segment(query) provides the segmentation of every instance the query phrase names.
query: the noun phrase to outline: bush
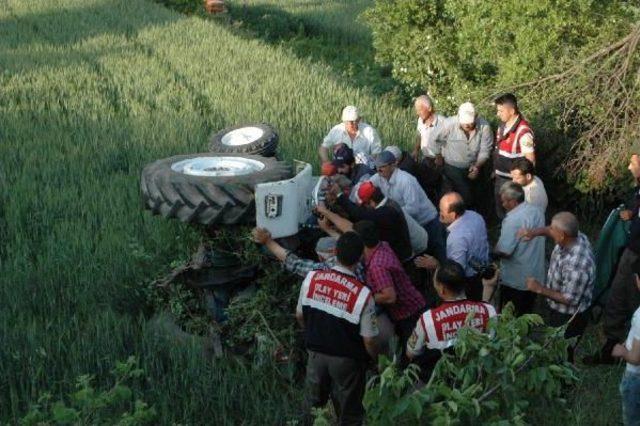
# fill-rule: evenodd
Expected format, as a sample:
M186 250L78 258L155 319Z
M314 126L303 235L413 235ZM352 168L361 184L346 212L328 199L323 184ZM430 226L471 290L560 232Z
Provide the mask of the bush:
M43 393L36 404L32 405L28 413L20 421L20 425L67 424L114 424L125 426L152 424L156 419L156 411L140 399L140 395L135 395L133 389L127 384L139 379L144 375L144 371L137 367L137 361L134 357L130 357L124 362L118 362L112 372L116 382L107 390L95 389L93 385L94 377L90 375L83 375L77 378L77 391L70 394L64 399L53 402L51 393Z
M605 50L630 32L638 14L638 7L621 0L543 0L534 2L454 0L376 0L375 6L364 14L372 30L378 62L391 66L393 76L414 94L429 92L442 110L454 111L457 105L468 100L475 102L487 117L494 117L490 102L495 94L506 91L517 91L526 117L531 121L537 136L539 161L545 181L564 186L553 192L553 203L561 207L575 204L578 193L589 194L580 202L594 213L620 200L618 190L626 183L629 140L636 138L639 119L637 108L638 94L636 77L638 65L636 52L637 38L630 38L628 53L620 47L586 62L596 52ZM567 179L573 187L566 187Z
M500 316L490 321L488 335L466 326L460 330L453 355L444 355L438 363L430 381L426 386L418 387L417 367L412 366L401 372L395 364L383 358L380 363L381 374L373 378L369 384L364 400L369 424L376 425L424 423L428 419L429 424L524 424L529 409L536 409L562 400L562 387L577 380L573 366L566 361L567 341L563 338L564 328L542 328L543 320L537 315L525 315L515 319L511 305Z
M494 87L506 87L547 74L562 67L568 57L572 59L586 48L599 45L602 40L614 39L628 31L632 16L623 2L612 0L543 0L535 2L484 2L472 0L376 0L374 7L364 14L371 27L378 61L392 66L394 77L417 93L426 91L432 94L438 102L450 109L471 97L486 96Z

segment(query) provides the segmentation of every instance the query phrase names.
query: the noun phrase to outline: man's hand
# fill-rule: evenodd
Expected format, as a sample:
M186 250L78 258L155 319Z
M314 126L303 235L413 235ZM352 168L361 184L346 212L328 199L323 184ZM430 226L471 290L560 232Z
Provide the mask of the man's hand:
M413 160L417 162L419 161L419 152L418 150L414 150L411 156L412 156Z
M324 216L329 211L326 206L324 202L319 202L316 207L316 212L319 214Z
M326 216L322 216L321 218L318 218L318 224L319 226L325 233L330 234L335 230L332 223Z
M470 180L474 180L478 177L480 169L475 165L471 165L469 169L468 177Z
M437 259L431 256L427 255L421 255L423 256L419 256L414 259L414 263L417 267L421 268L430 269L436 269L439 265L439 263Z
M627 348L624 345L620 344L616 344L613 348L611 353L612 357L619 358L624 358L628 352Z
M530 241L533 237L530 229L522 228L516 233L517 238L520 238L524 240L525 241Z
M435 162L436 166L440 167L444 165L444 159L442 155L441 154L437 154L435 157Z
M526 286L528 291L538 294L540 294L543 287L535 278L529 277L526 280Z
M619 214L621 220L626 221L627 221L631 220L633 216L633 212L630 210L621 210Z
M257 227L252 230L252 235L254 242L258 243L259 244L264 245L272 239L270 232L267 229L263 228Z

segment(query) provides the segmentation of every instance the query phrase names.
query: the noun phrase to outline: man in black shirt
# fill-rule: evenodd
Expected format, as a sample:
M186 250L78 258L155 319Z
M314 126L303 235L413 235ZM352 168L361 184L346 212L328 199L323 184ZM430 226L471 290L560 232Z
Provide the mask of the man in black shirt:
M611 351L616 344L625 341L629 328L629 322L634 312L640 304L640 293L636 290L634 275L634 265L640 262L640 154L632 154L628 168L636 183L633 196L627 206L627 210L622 211L620 215L622 220L631 222L629 241L619 261L615 276L611 285L610 294L605 307L603 316L604 320L603 328L607 341L596 355L585 357L584 362L588 364L609 363L617 362L611 355Z
M322 204L317 207L317 211L331 222L342 232L352 231L354 222L365 220L373 221L378 230L380 240L387 241L401 262L409 259L412 255L411 241L406 221L401 209L396 209L391 206L389 199L382 194L381 190L367 180L358 187L358 196L362 202L360 206L350 201L346 195L342 194L338 195L336 202L348 215L350 219L346 219L331 211Z

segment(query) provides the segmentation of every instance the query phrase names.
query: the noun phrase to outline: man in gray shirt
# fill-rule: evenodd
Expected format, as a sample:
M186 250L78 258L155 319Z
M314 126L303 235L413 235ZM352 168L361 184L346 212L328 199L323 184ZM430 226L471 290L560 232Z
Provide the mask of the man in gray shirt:
M502 222L501 233L495 251L501 256L501 270L500 274L501 286L501 307L509 302L513 303L517 315L532 313L536 295L527 290L526 279L531 276L541 283L545 280L545 240L541 237L525 240L517 236L519 230L540 228L545 226L544 212L537 206L525 202L525 194L522 186L514 182L507 182L501 187L500 194L502 205L506 212L506 215Z
M479 177L481 168L490 157L492 147L493 137L489 123L484 119L477 116L474 105L468 102L460 105L457 116L447 118L444 124L431 136L434 138L436 150L440 150L444 160L444 173L445 179L443 191L457 191L468 206L474 206L473 194L474 184Z

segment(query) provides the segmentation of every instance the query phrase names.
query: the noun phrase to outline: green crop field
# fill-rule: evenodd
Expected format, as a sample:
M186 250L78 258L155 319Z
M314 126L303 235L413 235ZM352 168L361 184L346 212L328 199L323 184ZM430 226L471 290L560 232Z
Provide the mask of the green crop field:
M153 217L141 208L138 175L145 163L171 155L205 151L210 133L227 126L250 121L270 122L279 130L283 157L315 160L316 146L347 103L359 105L366 119L378 127L386 144L410 145L415 125L411 110L399 104L390 92L384 72L374 65L366 27L351 22L370 1L251 1L233 17L237 22L184 16L146 0L0 0L0 278L0 423L16 423L45 390L58 398L73 390L77 375L94 374L98 383L106 380L114 363L136 354L147 378L135 387L156 410L163 424L282 424L295 415L300 403L300 384L283 380L275 366L206 360L197 348L177 347L151 336L143 303L145 283L169 270L172 261L186 257L197 246L198 234L192 227ZM586 378L573 405L594 414L574 413L570 418L577 423L614 424L620 418L616 390L620 370L602 369ZM275 22L303 22L312 34L324 34L336 49L305 42L294 32L284 40L263 31L252 7L266 8ZM359 56L353 70L344 56L352 50ZM595 385L605 388L592 396ZM364 83L354 73L365 75Z

